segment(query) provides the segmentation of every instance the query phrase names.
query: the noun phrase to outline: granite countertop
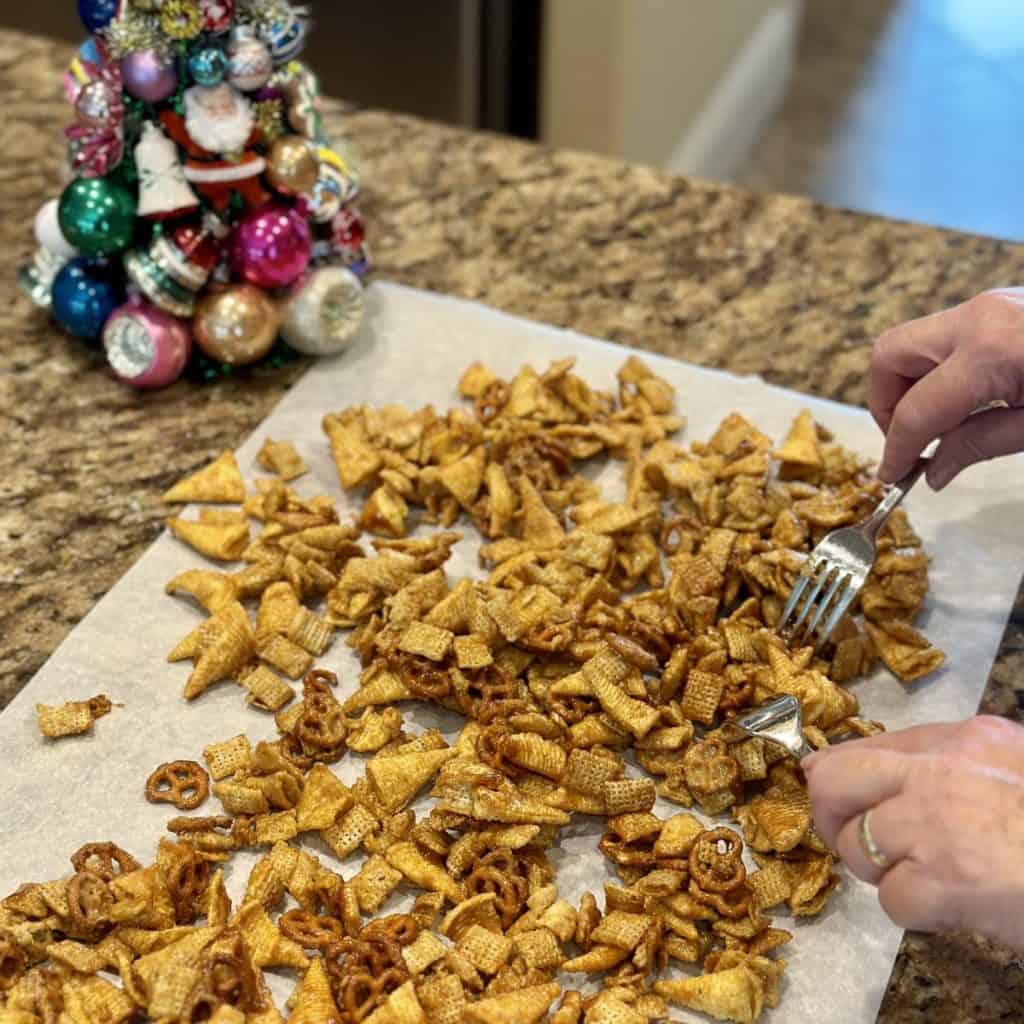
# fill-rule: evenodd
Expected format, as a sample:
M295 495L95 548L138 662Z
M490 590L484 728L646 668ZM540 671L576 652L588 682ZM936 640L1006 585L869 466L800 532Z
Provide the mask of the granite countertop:
M886 326L948 306L986 288L1024 280L1024 246L828 209L799 198L755 195L731 187L677 178L653 170L371 111L347 112L336 105L328 120L355 144L367 184L364 204L376 264L382 277L487 303L505 311L693 362L749 374L807 393L863 405L871 340ZM305 369L301 362L273 375L201 385L186 383L144 398L112 381L98 358L56 330L15 287L16 267L32 255L32 219L41 202L59 192L66 108L59 83L71 50L50 41L0 31L0 92L5 108L0 131L0 550L0 709L29 680L67 634L158 535L165 512L158 497L169 484L248 436ZM971 1024L1018 1019L1024 1004L1024 961L969 936L908 936L900 952L879 1020L887 1024ZM1019 717L1024 701L1024 600L1019 598L982 705L987 711Z

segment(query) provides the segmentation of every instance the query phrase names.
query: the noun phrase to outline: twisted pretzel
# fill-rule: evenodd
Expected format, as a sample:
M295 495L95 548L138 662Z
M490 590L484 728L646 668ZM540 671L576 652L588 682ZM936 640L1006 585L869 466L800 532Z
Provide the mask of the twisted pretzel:
M546 652L560 652L566 650L574 640L576 636L576 624L571 618L563 621L538 625L531 630L520 642L527 647Z
M66 894L69 907L69 918L76 931L86 936L97 936L109 922L107 914L114 901L107 884L100 876L88 870L79 870L68 884Z
M395 942L401 947L409 945L415 941L420 934L421 926L415 918L408 914L393 914L371 921L360 931L360 940L365 941L371 941L377 938L382 938Z
M683 756L683 772L687 785L697 793L709 794L732 788L739 780L740 771L738 762L728 753L727 744L720 738L714 737L692 744Z
M498 416L508 403L510 395L510 389L508 384L501 380L495 380L490 383L477 398L475 402L475 412L479 421L485 424L492 422Z
M725 917L732 919L738 919L746 916L749 912L751 900L751 894L748 886L742 885L727 893L708 892L700 888L695 879L691 879L689 888L690 894L700 901L712 907Z
M193 853L179 859L167 870L166 883L175 911L176 922L180 924L190 923L195 920L198 913L198 903L209 884L210 872L210 863Z
M218 949L210 954L204 969L206 988L222 1003L247 1011L257 1011L265 1007L258 979L242 943L241 936L236 933L230 949Z
M491 892L496 896L494 906L501 919L503 928L509 928L522 912L529 896L529 885L522 873L518 860L512 852L507 850L495 850L476 859L466 882L467 893L474 895Z
M372 975L364 970L347 974L340 984L339 992L341 1008L350 1024L358 1024L386 1001L389 995L403 984L408 978L408 972L395 968L389 968L379 975Z
M746 881L746 871L742 859L743 842L737 834L729 828L716 828L700 834L691 849L689 859L690 875L706 893L731 893Z
M451 695L451 680L448 672L427 659L412 655L405 654L397 657L394 661L397 672L405 686L417 697L427 700L441 700Z
M77 873L87 869L107 883L116 877L140 869L141 865L137 860L113 842L84 844L71 858L71 863Z
M187 811L194 810L204 802L209 792L209 776L197 762L181 760L161 765L151 774L146 783L146 799L153 803L170 803L180 810Z
M723 689L719 702L719 709L725 712L737 710L750 704L753 700L755 685L753 678L749 677L738 681L727 681Z
M278 922L280 930L286 937L293 940L306 949L323 949L345 938L342 922L335 917L321 916L299 909L292 909L282 915Z

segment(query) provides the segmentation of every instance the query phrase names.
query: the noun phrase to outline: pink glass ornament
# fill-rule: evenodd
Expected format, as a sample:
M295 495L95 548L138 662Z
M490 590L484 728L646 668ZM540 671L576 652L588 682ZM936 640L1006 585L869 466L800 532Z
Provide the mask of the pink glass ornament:
M103 338L108 360L116 377L137 390L151 390L166 387L173 383L182 375L192 351L192 337L188 323L165 313L141 298L134 298L111 315L104 329Z
M293 284L307 269L312 255L312 239L309 225L297 210L280 205L271 205L250 212L243 216L231 240L231 261L236 274L250 283L262 288L282 288Z
M166 58L155 50L148 49L134 52L124 57L121 62L121 71L124 89L135 98L151 103L157 103L166 99L174 93L178 84L178 75L174 61Z

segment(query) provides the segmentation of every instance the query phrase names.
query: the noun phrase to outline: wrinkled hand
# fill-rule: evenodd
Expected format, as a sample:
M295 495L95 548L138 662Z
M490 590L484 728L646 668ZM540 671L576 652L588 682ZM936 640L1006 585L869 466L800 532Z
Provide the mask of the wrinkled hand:
M926 477L936 491L947 485L961 470L979 461L1024 450L1024 409L1013 408L1024 404L1024 289L1004 289L986 292L957 307L901 325L885 332L877 341L872 356L869 405L873 416L887 438L879 477L891 483L909 472L918 456L936 438L942 439ZM982 412L968 420L973 412L999 400L1012 408Z
M894 922L906 928L925 931L971 930L1024 952L1024 728L1000 718L980 716L962 723L924 726L850 742L814 753L803 760L816 827L854 875L877 886L881 905ZM886 871L875 866L866 854L860 835L861 816L869 809L871 838L891 863Z

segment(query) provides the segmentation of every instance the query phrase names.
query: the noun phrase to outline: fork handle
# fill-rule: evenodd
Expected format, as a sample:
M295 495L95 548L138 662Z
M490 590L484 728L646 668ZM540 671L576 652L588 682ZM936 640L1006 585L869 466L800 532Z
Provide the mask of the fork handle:
M930 463L931 459L927 457L920 457L909 473L888 487L882 499L861 526L864 531L875 537L891 513L898 507L912 487L924 473Z

